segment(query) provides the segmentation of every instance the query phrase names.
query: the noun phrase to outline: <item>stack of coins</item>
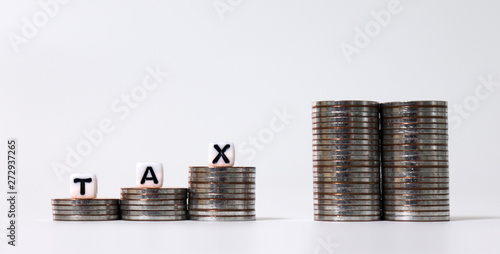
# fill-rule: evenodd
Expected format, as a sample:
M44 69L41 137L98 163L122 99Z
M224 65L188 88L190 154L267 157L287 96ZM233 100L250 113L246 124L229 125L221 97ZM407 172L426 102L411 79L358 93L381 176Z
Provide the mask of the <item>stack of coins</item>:
M190 193L189 202L189 216L191 220L206 221L247 221L256 219L255 212L255 167L223 167L218 168L204 167L190 167L189 178Z
M382 122L382 162L384 214L386 220L403 221L449 221L449 194L447 130L447 101L413 101L411 102L392 102L382 104L381 116Z
M380 220L380 161L379 138L379 103L371 101L319 101L313 103L313 143L314 203L315 221L369 221Z
M53 220L58 221L99 221L116 220L120 219L119 204L119 199L52 199Z
M124 220L147 221L162 221L185 220L187 219L187 204L188 190L185 188L122 188L120 206L122 218Z

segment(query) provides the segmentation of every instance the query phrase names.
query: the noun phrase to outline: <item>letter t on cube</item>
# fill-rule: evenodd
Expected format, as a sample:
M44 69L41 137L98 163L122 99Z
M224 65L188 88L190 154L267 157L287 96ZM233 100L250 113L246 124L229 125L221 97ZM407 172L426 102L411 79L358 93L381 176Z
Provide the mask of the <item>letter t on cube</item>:
M139 188L161 188L163 184L163 167L161 163L157 162L138 162L136 166L136 183Z
M235 151L233 143L223 142L219 142L215 143L210 143L208 147L208 158L210 167L233 167L235 160Z
M95 174L72 174L70 177L70 194L73 199L95 199L97 195L97 179Z

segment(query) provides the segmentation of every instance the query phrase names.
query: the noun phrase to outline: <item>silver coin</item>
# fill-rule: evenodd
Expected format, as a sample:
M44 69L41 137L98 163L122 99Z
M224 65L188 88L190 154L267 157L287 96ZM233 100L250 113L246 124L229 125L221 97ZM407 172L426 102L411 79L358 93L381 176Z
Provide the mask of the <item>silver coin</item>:
M448 152L446 151L420 151L411 150L407 151L384 151L383 154L385 156L448 156Z
M193 199L255 199L255 194L230 194L224 193L220 194L216 193L208 193L206 194L202 193L191 193L190 196L190 200Z
M313 129L312 132L314 134L371 134L378 135L379 133L379 129L377 128L345 128L339 127L341 128L333 128Z
M121 205L120 209L123 211L123 210L142 211L156 211L154 210L161 211L170 211L187 210L187 205L185 204L181 204L183 205Z
M315 139L312 141L313 145L326 145L330 146L347 145L364 145L362 146L371 145L377 145L379 144L379 140L359 140L347 139L343 140L339 139L327 139L329 140L321 139Z
M415 188L449 188L449 184L447 183L384 183L383 186L385 188L397 189L399 188L403 189L408 188L410 189Z
M207 205L202 205L190 204L189 207L190 210L194 209L195 210L206 210L204 209L213 210L253 210L255 209L255 205L246 204L242 205L226 205L228 204L221 205L217 204Z
M331 215L350 216L360 216L369 215L376 216L381 214L381 211L379 210L358 211L336 211L330 210L328 211L315 211L315 215Z
M413 128L420 129L439 129L444 130L448 129L448 125L444 123L434 123L436 124L428 123L395 123L393 124L382 124L382 130L401 129L415 129Z
M115 209L116 210L79 210L81 211L73 210L53 210L53 215L115 215L119 214L119 210Z
M351 145L347 144L349 145L314 145L312 150L316 152L321 151L360 151L375 152L379 152L380 150L378 145Z
M434 106L438 107L447 108L448 103L446 102L448 101L428 100L423 100L419 101L399 101L380 103L381 107L385 108L386 107L397 107L414 106L419 107L417 106L425 107Z
M387 166L398 167L403 167L422 166L449 166L448 161L383 161L383 166L386 170Z
M447 189L392 189L384 188L384 195L391 194L408 194L417 195L444 194L449 194L449 190Z
M138 216L122 215L122 220L141 221L172 221L183 220L187 220L187 215L167 216Z
M343 116L341 117L313 117L312 119L312 123L335 123L354 122L358 122L375 123L379 123L379 121L378 117L369 117L349 116Z
M425 145L411 144L408 144L404 145L390 145L384 146L383 144L382 148L381 146L383 153L393 151L411 151L415 150L420 151L448 151L448 146L446 145Z
M203 221L249 221L255 221L257 217L253 216L198 216L190 215L190 220Z
M173 199L169 200L120 200L121 206L126 205L178 205L187 204L187 199L178 199L176 200Z
M362 177L356 178L349 178L329 177L314 177L314 182L332 182L351 183L361 183L359 182L368 183L377 183L381 180L380 179L379 177L369 178Z
M132 210L122 210L121 213L123 217L123 215L132 216L180 216L185 215L187 214L187 210L178 210L164 211L160 211L156 210L150 211L140 210L142 211Z
M340 193L334 194L321 194L315 193L314 195L314 199L317 200L371 200L375 199L379 200L380 199L380 195L378 193L374 194L344 194Z
M346 222L351 221L377 221L381 219L382 218L378 215L374 216L338 216L320 215L315 215L314 217L315 221L342 221Z
M228 206L237 205L255 205L255 200L230 200L210 199L191 199L189 202L190 205L230 205Z
M428 222L432 221L436 222L445 221L449 221L451 217L447 216L435 216L431 217L417 216L390 216L386 215L385 218L385 220L392 221L407 221L424 222Z
M383 134L382 138L383 137L385 139L424 139L422 140L431 139L440 139L438 140L444 139L448 140L448 135L446 134Z
M384 201L384 202L391 201L449 201L449 195L447 194L408 194L404 195L400 194L394 194L390 195L384 193L383 197Z
M183 195L187 195L188 189L186 188L122 188L121 191L122 194L170 194Z
M450 204L449 200L384 200L384 202L383 202L385 206L435 206L448 205Z
M378 112L354 112L350 111L352 112L336 112L332 113L328 112L312 113L312 117L314 118L318 118L325 117L325 118L332 117L370 117L377 118L378 120L379 114Z
M448 144L448 140L428 139L382 139L382 143L384 146L387 145L394 145L413 144L419 144L436 145L434 144L441 145L446 145Z
M400 118L382 118L381 123L385 125L386 124L409 124L407 123L414 124L412 123L418 124L422 123L427 124L447 124L449 119L445 118L431 118L411 117L402 117Z
M449 178L444 178L446 177L442 178L383 178L383 182L386 183L447 183L449 182Z
M381 191L380 190L376 188L368 189L364 189L344 188L316 188L315 186L314 190L315 194L345 194L343 195L352 194L377 194Z
M379 189L381 185L377 182L378 183L354 183L350 184L342 183L330 183L318 182L314 182L314 187L320 189L318 188L325 189L371 189Z
M119 201L118 199L52 199L51 203L54 205L116 205L120 202Z
M389 113L389 112L381 114L381 118L390 118L409 117L432 117L447 118L448 116L447 112L440 112L430 111L432 112L426 111L428 112L403 112Z
M189 184L190 188L194 189L197 188L206 188L233 189L246 189L255 188L255 184L245 183L238 184L222 183L203 183L191 182L190 180Z
M344 161L338 160L334 161L313 161L313 166L354 166L373 167L377 167L381 164L379 163L381 162L373 160L361 161L362 160L356 161L352 161L346 160Z
M433 112L446 113L448 112L447 108L441 107L382 107L381 110L381 114L383 115L393 113L404 113L402 112L411 113L418 112L422 113L423 112Z
M353 128L372 128L376 129L379 127L379 123L365 122L333 122L331 123L313 123L313 129L332 128L343 127L348 128L346 127Z
M379 156L379 151L355 151L341 150L339 151L313 151L313 156L332 156L330 155L337 156Z
M385 171L383 172L383 176L388 177L409 177L428 178L426 177L433 178L438 178L449 177L449 174L447 170L446 171L436 172L393 172Z
M255 178L257 174L253 173L231 172L223 172L205 173L201 173L189 171L189 177L204 178L212 178L229 177L248 178Z
M189 215L192 216L192 215L197 216L255 216L255 210L244 210L236 211L208 210L189 210Z
M385 167L382 169L383 173L399 173L397 172L406 173L447 173L449 170L447 166L437 167L414 167L408 166L410 167Z
M313 160L317 161L321 161L342 160L373 160L378 161L380 158L380 156L361 156L341 155L337 155L339 156L331 155L324 155L322 156L313 156Z
M187 198L187 194L178 194L180 195L174 194L143 194L145 195L137 194L123 194L122 192L121 196L122 200L148 200L155 199L166 200L185 199Z
M207 173L226 172L232 172L251 173L255 173L256 169L255 167L209 167L198 166L194 167L190 167L190 172L201 173Z
M369 140L377 140L379 139L379 135L375 134L313 134L313 139L353 139L358 140L356 139Z
M379 178L381 173L377 172L370 173L366 172L361 173L355 172L333 172L325 173L317 171L313 172L313 177L330 178L335 178L339 179L348 178Z
M226 183L230 182L235 183L255 183L255 178L243 177L214 177L210 178L206 177L196 177L190 176L189 178L190 182L196 182L201 183L208 182L206 183L216 182L221 183L219 182Z
M394 134L398 135L403 134L421 134L440 135L448 135L448 131L445 129L446 130L440 129L385 129L380 133L383 135L390 135Z
M57 210L80 211L89 210L115 210L119 209L119 204L114 204L116 205L52 205L52 209Z
M197 188L195 189L191 189L191 193L206 194L214 193L225 194L253 194L255 193L255 189L249 188L251 189L227 189L211 188L213 189L208 188L208 189Z
M320 206L338 205L342 205L363 206L367 206L380 205L381 203L380 199L364 200L323 200L315 199L313 204Z
M424 211L384 211L385 216L386 215L395 216L449 216L451 212L447 211L428 211L430 212Z
M354 206L342 205L335 206L331 205L322 205L324 206L318 205L313 206L318 213L322 213L322 211L380 211L381 208L380 205L373 205L369 206L365 205L358 205Z
M329 106L341 106L345 105L350 106L373 106L378 108L380 104L380 103L375 101L357 100L332 100L330 101L317 101L313 102L312 106L314 107Z
M425 206L417 206L413 205L407 206L396 205L394 206L388 205L384 205L384 211L389 211L387 212L394 211L445 211L443 210L449 211L450 207L449 205L443 205L435 206L437 205Z
M53 215L53 220L58 221L99 221L116 220L120 219L120 215Z
M324 113L328 112L333 113L352 112L365 112L378 113L379 109L376 107L347 107L349 106L344 107L332 106L330 107L313 107L312 109L312 113Z
M394 161L448 161L448 156L434 156L422 155L418 155L410 156L412 155L402 156L395 156L385 155L384 153L383 159L385 162Z

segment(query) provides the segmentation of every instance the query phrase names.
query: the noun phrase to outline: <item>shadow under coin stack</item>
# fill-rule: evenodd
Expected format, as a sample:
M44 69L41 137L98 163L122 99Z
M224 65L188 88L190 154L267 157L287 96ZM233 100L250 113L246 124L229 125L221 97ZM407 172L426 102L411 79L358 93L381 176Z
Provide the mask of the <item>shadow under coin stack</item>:
M189 202L189 216L191 220L206 221L250 221L256 219L255 212L255 167L190 167L189 178L190 193Z
M448 169L447 101L414 101L412 102L392 102L382 104L382 157L384 215L386 220L403 221L449 221L450 217L449 206L449 180Z
M119 199L52 199L53 220L58 221L95 221L116 220L120 219L119 204Z
M380 162L379 139L379 103L371 101L319 101L313 103L313 111L312 115L313 127L314 202L315 221L371 221L380 220L381 211L380 206Z
M187 220L187 204L188 190L185 188L121 188L121 196L120 207L123 220L148 221L162 221Z

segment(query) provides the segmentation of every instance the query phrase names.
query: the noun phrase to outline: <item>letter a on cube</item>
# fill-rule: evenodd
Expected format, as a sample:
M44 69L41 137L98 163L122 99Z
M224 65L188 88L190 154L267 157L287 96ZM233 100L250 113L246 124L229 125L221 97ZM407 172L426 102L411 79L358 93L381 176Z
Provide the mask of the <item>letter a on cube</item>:
M235 149L233 143L223 142L217 142L215 143L210 143L208 147L208 158L210 167L231 167L234 165L235 157Z
M73 199L95 199L97 195L97 179L95 174L72 174L70 177L70 194Z
M161 188L163 184L163 167L161 163L157 162L138 162L136 166L136 183L139 188Z

